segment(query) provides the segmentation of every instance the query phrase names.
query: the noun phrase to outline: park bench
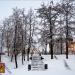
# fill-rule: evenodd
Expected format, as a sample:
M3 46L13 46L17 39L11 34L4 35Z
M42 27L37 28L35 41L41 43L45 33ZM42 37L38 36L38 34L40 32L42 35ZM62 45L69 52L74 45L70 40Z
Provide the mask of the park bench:
M48 69L48 65L46 64L44 64L43 59L44 59L41 55L37 54L33 54L30 58L31 62L32 63L28 64L28 71L33 70L44 70Z

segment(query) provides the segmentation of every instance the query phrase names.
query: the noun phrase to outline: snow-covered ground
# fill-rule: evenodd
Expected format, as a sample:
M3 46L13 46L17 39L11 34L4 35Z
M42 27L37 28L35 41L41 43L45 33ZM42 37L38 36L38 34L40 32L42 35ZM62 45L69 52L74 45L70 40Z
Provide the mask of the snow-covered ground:
M15 65L13 60L13 62L10 62L10 58L8 56L4 55L2 59L6 66L6 70L7 68L8 70L9 71L5 70L5 74L0 74L1 75L36 75L34 74L39 75L75 75L75 55L69 55L69 59L67 59L66 60L65 55L56 55L55 54L54 59L50 59L50 55L43 55L44 59L44 61L43 59L44 63L48 64L48 69L44 71L28 71L28 68L27 70L28 67L27 68L28 64L30 62L25 61L23 66L21 62L21 58L19 55L18 62L18 69L15 69Z

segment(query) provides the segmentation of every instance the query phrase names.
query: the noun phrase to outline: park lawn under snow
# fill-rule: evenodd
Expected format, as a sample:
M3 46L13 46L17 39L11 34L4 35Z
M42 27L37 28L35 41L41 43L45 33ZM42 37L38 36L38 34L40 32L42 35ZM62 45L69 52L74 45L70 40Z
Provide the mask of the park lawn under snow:
M21 56L19 56L18 61L18 69L15 69L15 65L13 60L13 62L10 62L10 57L9 57L5 55L2 57L2 59L6 66L5 74L0 74L1 75L36 75L34 74L39 75L75 75L75 55L69 55L69 59L65 59L65 55L56 55L55 54L54 59L50 59L50 55L43 55L44 59L45 60L43 60L45 64L48 64L48 69L44 71L28 71L28 68L27 70L28 67L27 68L28 64L30 62L25 61L24 64L25 65L22 65L21 60Z

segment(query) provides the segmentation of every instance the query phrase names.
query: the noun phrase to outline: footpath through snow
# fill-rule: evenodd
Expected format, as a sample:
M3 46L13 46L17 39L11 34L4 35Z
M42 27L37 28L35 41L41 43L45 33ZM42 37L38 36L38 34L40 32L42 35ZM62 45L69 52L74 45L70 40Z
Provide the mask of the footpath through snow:
M21 62L21 58L22 57L18 58L18 69L15 69L15 65L13 60L13 62L10 62L10 58L9 57L5 55L4 57L3 55L3 62L5 63L6 67L5 74L0 74L1 75L36 75L34 74L39 75L75 75L75 55L69 55L69 59L67 59L66 60L65 55L56 55L55 54L54 59L50 59L50 55L43 55L44 59L44 61L43 59L44 63L48 64L48 70L42 71L28 71L28 67L27 67L29 62L25 61L23 66Z

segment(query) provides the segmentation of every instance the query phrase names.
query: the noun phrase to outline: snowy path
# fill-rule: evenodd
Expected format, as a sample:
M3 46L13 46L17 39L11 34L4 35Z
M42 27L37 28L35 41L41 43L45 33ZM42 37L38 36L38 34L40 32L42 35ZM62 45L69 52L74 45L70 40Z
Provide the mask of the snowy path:
M4 61L9 71L10 71L12 72L8 72L7 69L5 74L0 74L1 75L36 75L34 74L39 75L75 75L75 55L69 55L69 59L65 59L65 55L57 55L53 57L55 58L51 60L50 57L50 55L42 56L44 57L44 61L47 65L48 63L48 70L42 71L29 71L27 70L27 66L28 62L26 61L23 66L21 63L21 58L18 59L19 68L18 69L14 69L15 67L14 68L15 64L13 63L14 61L12 63L10 62L10 58L5 56L3 58L3 63Z

